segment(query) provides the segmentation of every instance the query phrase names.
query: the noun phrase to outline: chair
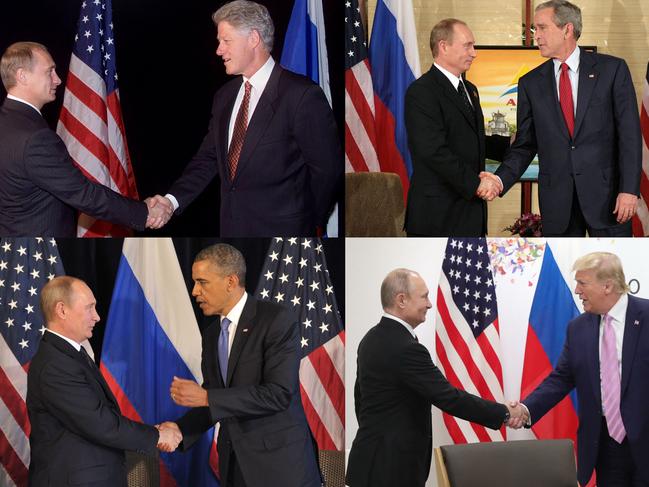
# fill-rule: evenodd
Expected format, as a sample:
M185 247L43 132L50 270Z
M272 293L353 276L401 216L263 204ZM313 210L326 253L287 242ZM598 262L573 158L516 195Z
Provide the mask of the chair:
M405 236L403 229L405 210L402 185L399 176L393 173L373 172L345 173L345 236L350 237L378 237Z
M526 440L522 441L491 442L442 446L435 449L435 459L438 483L438 487L473 487L478 486L493 487L573 487L578 486L573 445L571 440Z
M326 450L319 450L318 453L320 466L324 479L324 487L344 487L345 469L344 463L345 459L345 455L344 451Z
M125 451L126 457L127 481L128 487L157 487L160 485L159 464L159 454L157 451L155 455L146 455L130 451Z

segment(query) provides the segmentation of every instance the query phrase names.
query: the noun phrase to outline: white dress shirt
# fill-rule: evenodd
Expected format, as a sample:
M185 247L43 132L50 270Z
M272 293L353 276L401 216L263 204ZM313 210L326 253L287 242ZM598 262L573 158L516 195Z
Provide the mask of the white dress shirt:
M466 85L462 82L461 78L456 76L438 64L434 62L434 66L438 68L449 80L453 86L456 91L458 90L459 83L463 83L468 100L469 98L469 103L473 106L470 96L468 96L468 90L466 89Z
M230 311L227 315L221 317L221 323L224 318L228 318L231 323L228 328L229 337L228 348L228 357L230 354L231 350L237 327L244 307L247 300L248 295L244 291L244 293L237 303Z

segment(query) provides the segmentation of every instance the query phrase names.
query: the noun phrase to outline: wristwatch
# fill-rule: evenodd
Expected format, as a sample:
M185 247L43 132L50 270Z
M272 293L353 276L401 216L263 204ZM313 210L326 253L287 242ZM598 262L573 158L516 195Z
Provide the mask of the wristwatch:
M504 420L503 419L503 424L505 424L509 421L510 417L510 413L508 408L505 413Z

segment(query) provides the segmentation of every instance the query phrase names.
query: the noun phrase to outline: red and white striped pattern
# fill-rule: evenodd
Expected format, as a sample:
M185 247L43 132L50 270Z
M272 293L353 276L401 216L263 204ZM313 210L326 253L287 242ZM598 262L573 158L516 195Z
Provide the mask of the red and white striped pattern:
M504 402L502 370L500 358L500 338L497 318L476 340L468 322L453 301L451 288L445 274L441 273L437 297L436 340L436 353L439 367L451 384L468 392L493 401ZM443 417L445 426L454 443L463 443L506 440L505 429L493 430L474 423L468 422L444 413Z
M640 196L637 213L633 218L633 232L634 236L649 236L649 63L647 69L647 73L644 81L640 120L643 145L642 168L640 186Z
M17 360L1 334L0 337L0 451L2 455L0 466L0 485L8 487L22 487L27 486L28 470L30 459L30 450L28 438L30 431L30 426L25 403L27 390L27 373Z
M372 171L377 172L381 171L377 155L377 145L376 141L374 92L368 60L364 60L346 71L345 76L345 156L346 172Z
M65 143L74 162L89 179L104 185L124 196L137 199L138 195L127 146L118 90L107 95L105 81L92 69L72 53L69 73L66 84L63 106L60 114L57 132ZM81 237L114 236L125 236L131 234L128 230L113 224L96 220L88 215L80 215L77 235Z
M299 375L302 402L309 425L320 449L341 451L344 447L344 350L345 331L341 331L338 335L316 349L301 360Z

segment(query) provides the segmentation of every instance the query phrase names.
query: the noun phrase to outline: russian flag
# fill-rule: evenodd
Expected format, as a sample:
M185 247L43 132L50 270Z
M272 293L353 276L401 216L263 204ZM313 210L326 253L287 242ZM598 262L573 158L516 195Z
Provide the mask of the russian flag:
M527 397L548 375L556 365L565 341L567 324L579 314L570 290L557 265L549 245L547 245L530 313L523 368L521 387L521 399ZM578 424L576 392L574 390L531 428L538 439L571 438L576 445L576 433Z
M280 62L282 66L291 71L307 76L320 86L324 92L330 105L332 104L329 82L329 74L322 0L296 0L293 9L287 30Z
M158 424L167 420L173 421L183 415L188 409L177 405L170 399L169 388L174 376L192 378L202 384L201 363L201 336L175 250L170 239L125 239L109 312L103 344L101 371L118 401L123 414L131 419L150 424ZM160 485L165 487L220 486L210 464L210 449L214 434L212 429L187 453L161 453L160 458Z
M332 101L330 88L328 62L322 0L295 0L294 6L287 30L280 62L283 67L291 71L308 77L318 84L325 94L330 106L332 106ZM338 205L336 205L329 219L327 226L327 236L336 238L339 234L338 211Z
M369 54L373 84L375 93L375 109L377 152L383 172L393 172L399 175L403 186L405 199L409 185L409 178L412 173L412 164L408 148L404 116L404 108L405 94L408 87L421 74L412 4L411 0L378 0L370 39Z

